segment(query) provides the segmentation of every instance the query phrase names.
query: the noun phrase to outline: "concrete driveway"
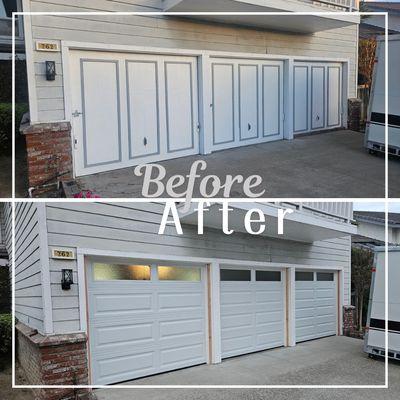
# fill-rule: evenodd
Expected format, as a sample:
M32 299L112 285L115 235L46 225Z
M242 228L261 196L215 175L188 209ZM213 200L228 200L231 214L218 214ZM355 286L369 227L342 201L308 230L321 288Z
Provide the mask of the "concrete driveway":
M327 133L299 137L291 141L280 141L221 151L205 156L194 156L161 162L167 171L167 177L177 174L187 174L191 165L195 160L203 159L209 164L205 175L214 174L224 178L227 174L249 176L254 174L261 175L264 181L265 197L308 197L377 198L384 197L384 157L370 155L363 146L363 134L351 131L336 131ZM134 176L133 167L79 178L78 185L82 190L91 190L104 198L142 197L142 178ZM400 197L400 160L390 160L390 179L391 197ZM231 197L243 197L242 186L235 185ZM194 197L200 197L197 186Z
M133 381L125 384L143 385L297 385L384 385L384 361L369 359L362 349L363 344L361 340L344 337L331 337L300 344L292 348L281 348L229 359L218 365L204 365ZM188 400L277 399L355 399L392 400L400 398L400 363L390 363L390 389L373 390L369 389L347 389L346 391L335 389L120 389L114 388L98 390L95 392L99 400Z

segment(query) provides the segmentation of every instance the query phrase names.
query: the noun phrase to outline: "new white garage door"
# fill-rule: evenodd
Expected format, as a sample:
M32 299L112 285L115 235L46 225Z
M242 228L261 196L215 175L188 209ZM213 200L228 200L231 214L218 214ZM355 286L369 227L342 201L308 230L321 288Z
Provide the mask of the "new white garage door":
M270 271L250 269L221 269L220 295L221 313L221 341L223 358L259 351L284 345L285 337L284 329L285 314L284 276L282 271Z
M184 267L107 264L96 262L91 265L88 274L90 364L93 384L110 384L189 366L206 363L206 323L205 288L202 268Z
M337 128L342 126L342 68L341 64L328 63L311 63L299 62L294 65L294 134L306 133L306 132Z
M70 75L74 78L72 82L72 120L75 145L75 172L78 176L135 165L196 154L199 152L198 117L197 61L195 57L187 57L74 51L71 52Z
M278 61L241 60L218 58L211 61L212 88L213 140L213 150L218 150L276 140L283 138L283 63Z
M336 274L328 272L296 271L296 287L295 291L296 297L295 303L296 303L295 311L296 317L296 340L299 342L337 334L337 293Z

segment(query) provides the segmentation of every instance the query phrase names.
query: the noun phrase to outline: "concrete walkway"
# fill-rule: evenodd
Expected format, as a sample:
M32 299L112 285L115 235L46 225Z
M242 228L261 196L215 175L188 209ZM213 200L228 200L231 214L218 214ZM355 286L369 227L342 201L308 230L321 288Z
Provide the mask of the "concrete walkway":
M299 137L292 141L280 141L221 151L205 156L194 156L160 162L167 170L167 177L177 174L186 175L191 165L195 160L204 159L208 164L207 174L214 174L224 178L227 174L249 176L255 174L261 175L264 181L265 197L313 197L360 198L364 197L375 198L384 197L384 157L370 155L363 146L363 134L349 131L336 131L321 134ZM133 168L119 170L78 178L78 185L83 190L91 190L104 198L142 197L142 178L134 177ZM400 160L390 160L390 177L391 197L400 197ZM243 197L241 186L236 185L231 197ZM195 196L200 197L197 189Z
M281 348L229 359L217 365L204 365L133 381L124 384L138 385L294 385L384 385L384 363L379 360L369 359L362 349L363 341L344 337L331 337L300 344L292 348ZM119 389L115 387L95 391L98 400L194 400L267 399L348 399L392 400L400 398L400 363L390 363L390 390L370 390L350 389L345 391L329 389L219 389Z

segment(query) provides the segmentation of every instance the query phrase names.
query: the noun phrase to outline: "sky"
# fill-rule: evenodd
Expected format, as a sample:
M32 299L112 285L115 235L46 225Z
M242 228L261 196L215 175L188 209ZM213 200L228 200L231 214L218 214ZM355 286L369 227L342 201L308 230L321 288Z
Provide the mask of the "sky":
M354 210L357 211L377 211L384 212L385 208L385 207L384 203L366 202L354 202ZM389 207L389 212L391 212L400 213L400 202L395 202L397 203L391 203Z

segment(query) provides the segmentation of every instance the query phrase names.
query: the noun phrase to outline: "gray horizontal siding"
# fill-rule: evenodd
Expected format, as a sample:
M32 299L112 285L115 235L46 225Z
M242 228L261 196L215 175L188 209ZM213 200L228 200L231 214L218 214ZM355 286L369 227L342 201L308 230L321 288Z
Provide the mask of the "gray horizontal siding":
M316 33L312 35L290 34L243 28L220 24L206 23L184 19L143 16L89 16L32 16L32 35L35 40L69 40L85 42L187 49L227 51L250 53L321 57L345 58L350 60L350 97L355 96L357 38L357 27L353 26ZM45 53L35 52L34 55L39 115L41 121L64 119L63 82L60 53ZM81 11L85 12L102 11L119 11L128 12L161 11L161 1L143 1L81 0L78 5L70 5L66 0L33 0L31 4L31 11L40 12L52 11L56 12ZM43 61L51 59L56 61L58 75L55 82L46 82L43 70Z
M16 316L20 321L33 328L43 331L43 311L40 256L39 241L39 229L36 204L32 203L16 203L15 208L15 306Z
M184 226L184 236L177 235L173 227L167 227L165 235L159 237L158 232L164 205L143 203L125 203L121 204L95 203L46 203L49 248L58 247L86 248L130 252L140 252L154 254L167 254L173 256L210 257L254 261L263 261L345 268L345 303L349 302L350 279L349 275L350 257L350 241L348 237L310 243L301 243L261 237L254 237L238 232L228 237L218 230L208 229L203 236L197 235L197 228L193 226ZM50 264L52 287L54 330L59 333L80 330L79 321L78 288L75 284L70 291L62 291L60 287L60 272L62 268L74 268L74 281L77 282L77 269L76 262L54 260L50 258Z

